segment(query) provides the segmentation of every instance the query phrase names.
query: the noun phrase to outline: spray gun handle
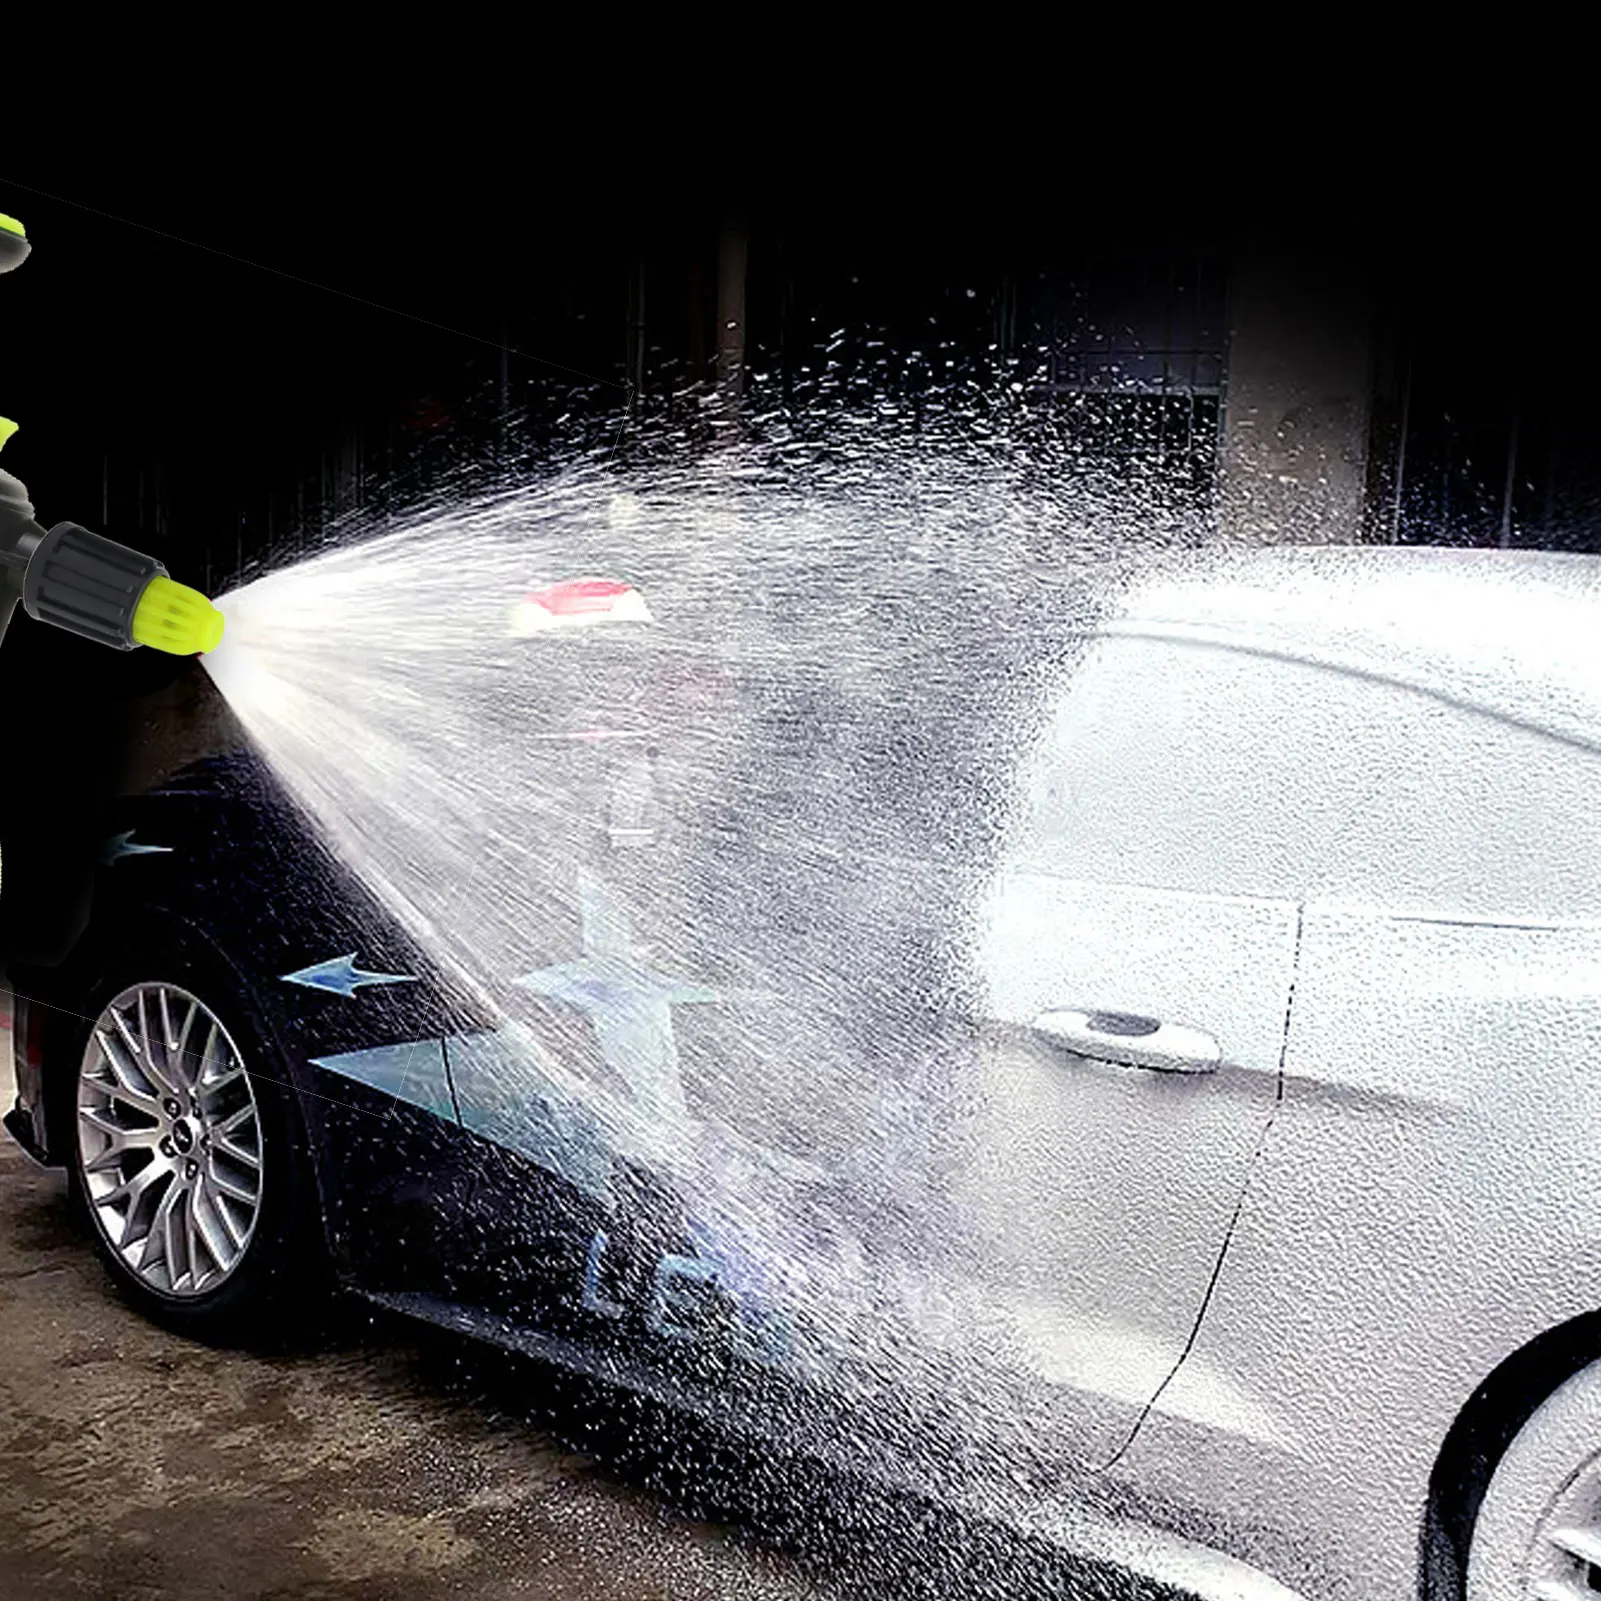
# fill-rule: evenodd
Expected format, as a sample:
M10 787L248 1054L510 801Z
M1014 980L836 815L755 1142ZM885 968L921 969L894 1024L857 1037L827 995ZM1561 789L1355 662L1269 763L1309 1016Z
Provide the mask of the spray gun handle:
M45 530L38 524L24 484L0 470L0 636L19 597L30 616L124 651L143 644L176 655L210 652L222 640L223 616L201 593L172 581L162 563L70 522ZM0 213L0 274L12 270L28 257L31 248L20 222ZM0 448L16 430L16 424L0 417Z
M20 594L22 574L45 531L34 520L34 509L25 485L4 469L0 469L0 581L15 573L14 587ZM16 429L16 424L0 417L0 448Z
M0 635L9 619L10 608L22 589L22 577L35 546L45 533L34 521L34 509L24 485L13 476L0 469ZM0 213L0 275L12 270L28 258L31 248L22 224L16 219ZM17 425L8 418L0 417L0 449L17 430Z

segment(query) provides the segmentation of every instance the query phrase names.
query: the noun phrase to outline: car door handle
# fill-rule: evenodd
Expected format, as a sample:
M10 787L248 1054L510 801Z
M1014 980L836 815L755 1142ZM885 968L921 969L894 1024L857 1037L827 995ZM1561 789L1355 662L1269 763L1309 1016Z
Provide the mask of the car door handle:
M1201 1030L1128 1014L1053 1008L1041 1013L1033 1022L1034 1031L1059 1047L1090 1059L1172 1073L1195 1074L1214 1072L1222 1059L1217 1039Z

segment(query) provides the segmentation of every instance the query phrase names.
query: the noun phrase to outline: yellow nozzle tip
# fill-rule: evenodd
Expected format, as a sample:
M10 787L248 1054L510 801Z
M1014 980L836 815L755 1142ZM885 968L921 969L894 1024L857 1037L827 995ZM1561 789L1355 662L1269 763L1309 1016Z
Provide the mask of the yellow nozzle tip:
M134 613L131 631L134 642L173 654L203 654L215 649L222 639L225 624L223 614L200 592L159 574L150 581Z
M25 230L22 224L16 219L4 214L0 214L0 229L7 232L26 238Z
M18 430L19 425L7 418L0 417L0 447L1 449Z

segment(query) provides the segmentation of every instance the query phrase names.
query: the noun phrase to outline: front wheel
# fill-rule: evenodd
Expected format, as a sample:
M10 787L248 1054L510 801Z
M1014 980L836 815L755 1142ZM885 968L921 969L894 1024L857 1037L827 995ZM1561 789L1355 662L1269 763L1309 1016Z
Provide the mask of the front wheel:
M97 1246L122 1291L142 1312L186 1333L215 1337L280 1324L291 1295L321 1281L322 1239L298 1110L282 1070L240 1000L214 975L171 960L111 975L99 988L75 1070L71 1178L75 1198L91 1222Z
M1465 1601L1578 1601L1601 1594L1601 1365L1584 1368L1550 1395L1525 1422L1496 1466L1476 1519L1469 1554Z

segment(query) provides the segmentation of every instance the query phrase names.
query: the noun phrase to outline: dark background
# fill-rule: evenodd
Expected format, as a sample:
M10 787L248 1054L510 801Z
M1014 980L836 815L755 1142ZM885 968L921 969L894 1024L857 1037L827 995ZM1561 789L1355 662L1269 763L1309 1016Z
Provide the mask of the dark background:
M35 254L0 284L0 411L23 425L3 460L29 487L43 523L71 518L159 557L177 577L217 593L257 565L461 482L534 469L556 451L676 430L697 449L705 396L718 390L718 288L731 228L745 243L746 333L737 382L750 409L859 404L896 385L934 409L951 372L991 387L1023 369L1038 418L1052 414L1029 290L1111 262L1219 260L1245 240L1260 253L1347 252L1382 325L1375 356L1375 450L1392 455L1405 417L1407 482L1388 538L1498 544L1601 550L1601 361L1587 191L1571 179L1591 147L1566 135L1521 146L1434 128L1313 139L1264 127L1227 135L1146 118L1124 128L1081 114L1051 138L975 143L967 129L893 128L843 148L774 150L723 130L668 140L637 128L625 150L584 138L440 153L376 126L357 139L256 153L197 137L163 161L109 140L90 163L22 156L0 163L0 208L25 222ZM91 857L120 762L129 701L194 666L145 651L118 656L17 615L0 653L8 709L0 765L0 951L30 959L60 952L81 922Z

